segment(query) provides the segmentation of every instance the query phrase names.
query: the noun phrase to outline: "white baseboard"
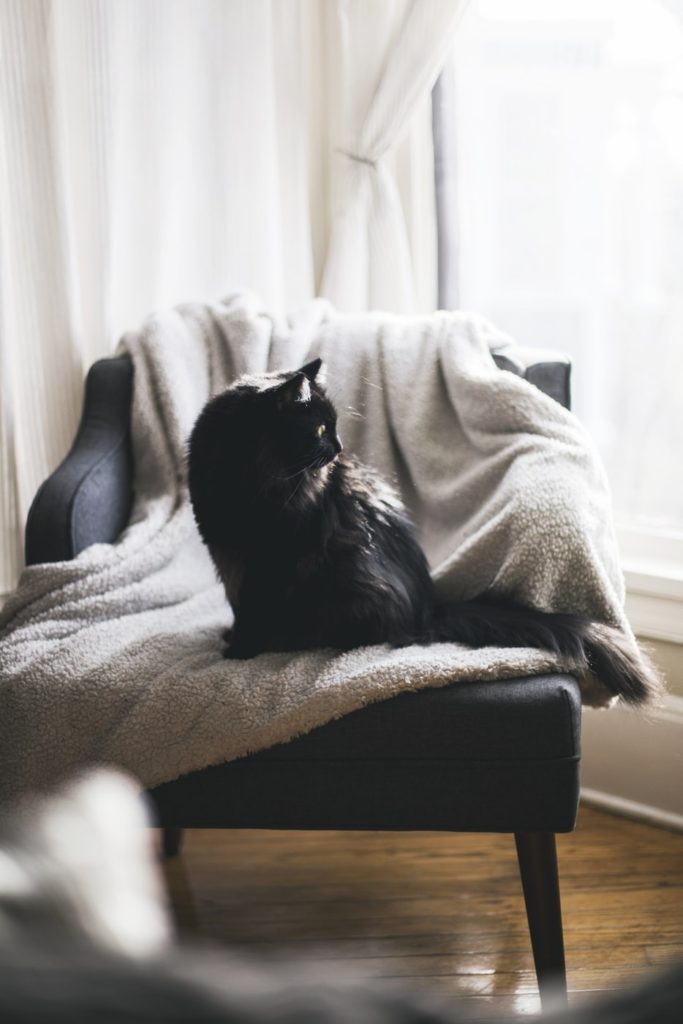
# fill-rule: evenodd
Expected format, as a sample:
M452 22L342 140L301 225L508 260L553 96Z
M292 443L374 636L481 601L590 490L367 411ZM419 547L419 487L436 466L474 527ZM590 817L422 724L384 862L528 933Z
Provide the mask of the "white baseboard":
M650 806L598 791L582 786L581 791L581 798L582 802L618 815L661 827L667 828L678 831L683 831L683 815L665 811L659 808Z
M683 830L683 697L668 696L659 710L646 714L620 707L603 711L586 709L583 715L582 796L587 802L621 814L665 827Z

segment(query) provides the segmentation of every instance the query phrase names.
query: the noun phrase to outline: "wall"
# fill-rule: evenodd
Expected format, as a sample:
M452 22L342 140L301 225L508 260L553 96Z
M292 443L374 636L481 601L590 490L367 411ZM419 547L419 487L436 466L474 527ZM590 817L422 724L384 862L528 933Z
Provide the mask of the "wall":
M645 638L643 642L647 645L656 664L665 674L668 692L660 707L646 713L619 707L604 711L585 710L583 718L582 741L582 794L585 801L609 810L671 828L683 830L683 645L664 641Z
M668 692L683 698L683 644L678 644L661 640L653 640L645 638L641 638L644 645L649 649L651 656L656 664L662 671L666 678Z

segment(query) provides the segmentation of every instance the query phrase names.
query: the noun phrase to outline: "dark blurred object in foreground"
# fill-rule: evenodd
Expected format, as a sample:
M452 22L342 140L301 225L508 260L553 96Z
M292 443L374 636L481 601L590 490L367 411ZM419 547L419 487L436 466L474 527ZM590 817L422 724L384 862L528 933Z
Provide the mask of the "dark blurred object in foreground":
M464 1024L468 1019L466 1004L454 1005L451 996L358 979L336 967L324 971L300 960L233 956L222 951L179 947L173 941L160 878L151 847L146 815L134 785L116 772L95 771L49 799L4 814L0 838L0 1020L5 1024L91 1024L95 1022L187 1022L193 1024L446 1024ZM683 1013L683 966L676 966L635 989L541 1018L551 1024L677 1024Z

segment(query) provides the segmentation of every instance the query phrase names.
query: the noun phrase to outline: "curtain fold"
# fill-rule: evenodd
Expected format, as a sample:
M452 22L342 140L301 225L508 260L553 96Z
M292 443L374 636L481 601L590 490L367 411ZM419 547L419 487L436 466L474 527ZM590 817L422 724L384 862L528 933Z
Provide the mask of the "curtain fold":
M55 465L63 453L63 437L73 433L78 414L80 383L80 358L72 340L79 333L71 301L70 255L65 204L61 184L63 172L57 126L57 99L51 87L50 4L43 2L26 4L6 3L1 7L0 52L0 85L2 92L0 147L0 373L2 380L2 442L0 495L2 519L0 590L10 589L21 561L21 532L19 528L46 467Z
M386 159L408 128L420 104L428 95L452 47L455 29L468 0L406 0L368 5L360 0L339 0L338 13L341 27L338 38L343 52L343 93L348 101L344 112L343 143L337 147L338 156L345 162L338 211L333 224L320 291L342 308L366 309L381 308L410 313L417 309L415 282L406 223L393 174Z

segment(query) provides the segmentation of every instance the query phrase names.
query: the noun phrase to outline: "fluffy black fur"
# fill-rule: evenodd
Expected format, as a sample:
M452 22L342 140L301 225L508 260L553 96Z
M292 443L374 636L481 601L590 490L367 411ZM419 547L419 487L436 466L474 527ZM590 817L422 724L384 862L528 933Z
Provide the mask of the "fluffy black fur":
M571 659L578 672L596 674L611 693L633 704L644 704L660 691L656 671L617 629L573 615L546 613L484 597L471 602L444 605L438 603L426 560L405 510L395 493L376 474L341 451L336 411L319 380L319 358L296 371L241 378L206 405L193 429L189 444L189 488L197 525L215 563L235 615L233 631L227 634L226 657L244 659L266 651L283 651L325 646L348 649L368 644L388 643L395 646L438 641L458 641L473 646L540 647Z

